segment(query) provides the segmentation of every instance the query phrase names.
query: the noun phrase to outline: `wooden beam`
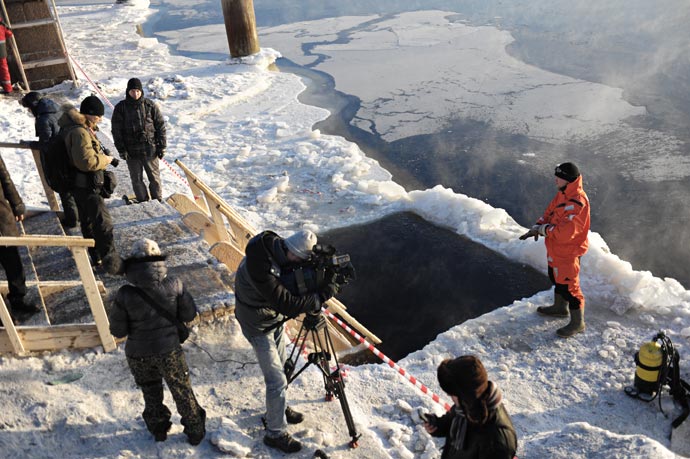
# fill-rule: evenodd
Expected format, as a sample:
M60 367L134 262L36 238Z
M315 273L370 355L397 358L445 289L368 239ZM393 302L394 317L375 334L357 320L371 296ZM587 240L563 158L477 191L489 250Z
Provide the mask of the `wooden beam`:
M93 272L89 262L87 251L85 247L71 247L84 288L98 331L104 350L107 352L114 350L116 346L114 339L110 333L109 328L109 321L100 295L98 290Z
M218 228L214 225L210 218L203 214L198 212L190 212L183 216L182 219L183 223L190 229L201 236L209 245L213 245L223 239L218 232ZM221 231L228 233L223 227Z
M31 146L27 143L18 143L4 142L0 142L0 148L5 148L26 149L31 149Z
M23 344L25 351L53 351L70 348L92 348L102 344L96 325L92 323L88 324L78 324L56 325L47 327L35 326L27 327L21 326L15 328ZM0 332L0 352L15 352L7 334Z
M27 280L26 283L27 287L37 286L45 296L71 288L84 286L80 280L66 281L43 281ZM0 293L5 294L9 292L8 281L0 281ZM106 293L106 289L102 281L97 281L97 285L98 291L102 294Z
M231 272L236 272L242 259L244 258L244 252L241 250L231 242L221 241L211 246L210 253L215 256L217 260L225 264Z
M54 190L48 185L44 172L40 155L40 150L32 149L32 152L37 170L39 174L40 179L51 210L57 213L60 209Z
M22 340L17 331L12 318L2 297L0 297L0 319L1 319L6 333L5 335L9 341L12 351L19 355L25 355L25 349L22 343Z
M30 69L50 66L54 65L69 64L68 58L63 57L59 57L57 58L48 58L39 60L31 61L27 61L23 64L25 69Z
M204 214L208 213L205 207L199 205L188 196L180 193L174 193L166 199L166 202L178 211L180 214L185 215L190 212L198 212Z
M29 28L41 26L46 25L50 25L55 23L55 20L51 18L47 18L45 19L41 19L29 21L25 22L17 23L16 22L12 24L12 30L16 30L24 28Z
M355 329L372 344L376 345L381 343L380 339L355 319L350 314L345 311L345 306L340 301L335 298L330 298L325 304L331 312L340 316L351 326Z
M55 236L49 235L33 236L12 237L0 237L0 246L43 246L66 247L95 247L95 241L92 239L85 239L79 236Z

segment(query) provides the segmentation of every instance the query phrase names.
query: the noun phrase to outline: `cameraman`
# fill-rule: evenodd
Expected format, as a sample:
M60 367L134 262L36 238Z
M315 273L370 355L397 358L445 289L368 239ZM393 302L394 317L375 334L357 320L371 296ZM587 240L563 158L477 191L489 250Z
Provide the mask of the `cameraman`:
M286 397L287 379L283 369L286 359L284 329L284 322L303 313L319 314L322 303L337 293L337 286L330 282L319 292L309 292L302 295L293 294L281 281L281 271L288 271L302 265L307 265L318 238L312 231L302 230L285 239L270 231L265 231L255 236L249 241L245 251L246 255L238 267L235 283L236 307L235 313L243 333L254 349L266 383L266 434L263 442L268 446L289 453L301 450L301 444L287 432L287 424L301 423L304 416L288 407Z

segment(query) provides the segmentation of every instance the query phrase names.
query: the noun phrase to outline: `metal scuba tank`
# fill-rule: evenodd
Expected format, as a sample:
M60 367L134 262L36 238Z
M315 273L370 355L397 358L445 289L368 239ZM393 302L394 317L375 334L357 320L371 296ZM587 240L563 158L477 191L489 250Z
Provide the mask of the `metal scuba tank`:
M661 346L656 340L642 344L639 351L635 356L636 368L634 380L634 385L640 394L647 394L652 397L659 388L659 384L660 372L664 356Z

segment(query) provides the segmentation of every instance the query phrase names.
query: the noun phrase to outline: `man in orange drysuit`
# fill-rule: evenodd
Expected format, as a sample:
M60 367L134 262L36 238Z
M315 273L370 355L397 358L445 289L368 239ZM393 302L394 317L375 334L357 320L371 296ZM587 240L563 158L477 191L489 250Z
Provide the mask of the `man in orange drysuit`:
M0 83L2 86L4 95L12 92L12 88L7 60L7 55L6 38L12 37L12 31L6 26L2 17L0 15Z
M557 193L542 216L530 230L520 237L521 241L533 236L536 241L540 235L545 238L549 278L555 286L553 305L546 307L538 307L537 312L550 317L570 317L569 324L557 330L558 335L565 338L572 336L585 330L584 314L585 300L579 284L580 258L588 249L588 234L590 227L590 207L588 198L582 187L582 177L576 165L567 161L557 166L555 170Z

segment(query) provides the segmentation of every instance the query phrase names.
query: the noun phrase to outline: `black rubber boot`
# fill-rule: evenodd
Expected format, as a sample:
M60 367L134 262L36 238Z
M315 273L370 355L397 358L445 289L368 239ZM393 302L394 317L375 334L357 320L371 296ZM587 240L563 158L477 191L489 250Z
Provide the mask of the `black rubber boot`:
M557 330L557 335L561 337L566 338L570 337L585 330L584 313L583 309L579 308L570 311L571 320L569 324L564 327Z
M550 306L546 307L538 307L536 311L540 314L551 317L564 318L569 316L568 303L560 294L554 292L554 304Z

